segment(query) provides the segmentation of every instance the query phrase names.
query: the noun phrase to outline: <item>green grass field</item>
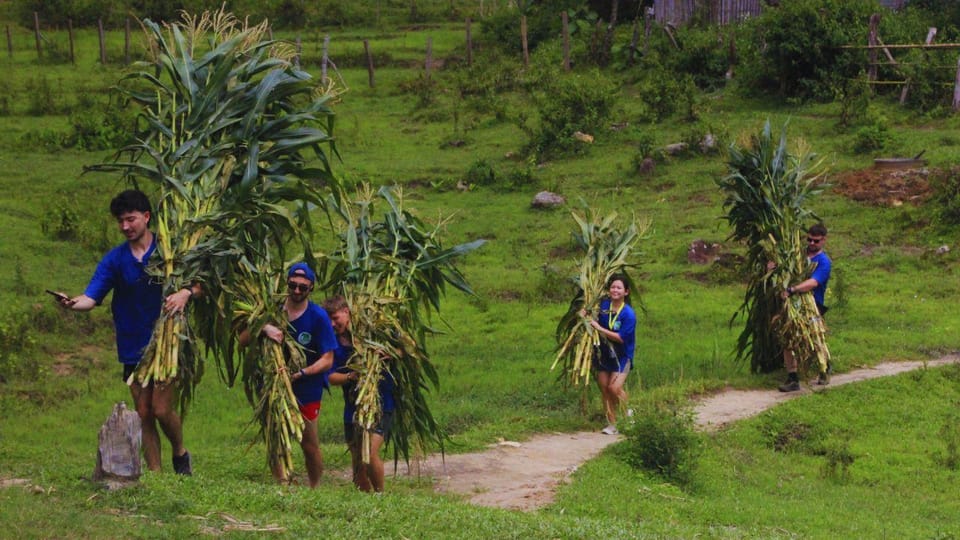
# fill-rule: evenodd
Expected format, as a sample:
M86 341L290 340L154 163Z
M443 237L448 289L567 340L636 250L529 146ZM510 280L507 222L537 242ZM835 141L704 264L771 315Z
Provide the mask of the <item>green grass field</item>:
M19 538L240 536L422 538L632 538L953 538L960 535L960 513L954 493L958 472L947 463L956 435L960 375L951 367L829 390L791 403L706 438L693 484L682 488L624 463L622 442L581 468L553 506L531 514L477 508L432 492L429 479L389 478L384 497L359 495L340 474L327 474L317 491L272 485L261 445L249 445L256 433L241 389L226 389L210 364L185 425L185 440L196 460L192 478L148 473L137 488L107 493L86 480L94 466L97 431L116 401L128 399L114 354L112 327L106 308L87 315L61 314L43 293L47 287L79 294L104 250L122 240L106 212L110 197L124 187L119 178L81 174L84 166L104 160L110 152L40 148L30 134L66 131L80 95L111 87L122 70L100 67L91 56L94 38L86 36L78 65L37 65L24 45L12 59L0 57L9 105L0 136L0 344L5 378L0 383L0 523L0 537ZM514 157L526 145L525 133L509 119L528 104L520 93L503 96L508 120L459 100L451 89L452 69L433 73L440 84L433 106L423 108L402 87L420 77L423 46L430 36L438 59L460 54L461 26L333 33L332 58L356 56L366 38L396 61L377 70L377 88L368 89L366 70L345 61L341 73L349 89L336 107L340 175L348 182L399 183L416 213L429 221L447 215L449 243L486 237L488 244L465 259L462 268L477 296L452 293L444 300L438 334L428 344L442 381L432 398L433 412L451 435L448 453L480 449L499 437L520 441L534 433L602 428L599 398L591 391L590 412L581 414L578 391L564 391L552 371L555 324L566 308L564 278L573 272L569 210L538 211L528 208L534 192L548 188L594 207L652 218L653 232L641 245L636 276L646 312L639 320L637 366L629 384L632 394L677 387L691 394L727 387L773 388L783 374L755 375L729 358L740 327L727 325L744 294L740 280L686 262L686 250L694 239L722 242L728 234L714 180L725 171L722 155L668 158L650 178L633 173L637 133L651 134L657 146L677 142L690 127L680 116L655 125L642 120L634 86L623 86L612 121L630 123L631 130L597 132L595 143L577 156L532 165L533 182L514 192L479 186L462 193L452 187L482 158L505 176L528 165ZM829 252L835 263L829 343L839 372L888 360L925 359L957 350L958 231L932 225L927 206L866 206L830 191L812 205L830 228ZM700 122L728 133L731 139L757 131L766 119L808 142L834 173L870 167L872 156L852 153L853 130L839 126L837 105L786 106L747 100L731 91L702 96ZM891 120L894 140L888 152L911 156L923 149L932 168L955 163L960 132L957 118L920 119L879 98L873 106ZM346 467L338 394L325 400L319 431L328 470ZM45 77L53 89L51 115L29 115L32 85ZM306 68L316 75L316 41L305 42ZM319 250L330 243L327 230L316 240ZM26 479L32 487L4 484L8 479ZM946 243L952 251L938 256L934 250ZM111 35L113 51L123 36Z

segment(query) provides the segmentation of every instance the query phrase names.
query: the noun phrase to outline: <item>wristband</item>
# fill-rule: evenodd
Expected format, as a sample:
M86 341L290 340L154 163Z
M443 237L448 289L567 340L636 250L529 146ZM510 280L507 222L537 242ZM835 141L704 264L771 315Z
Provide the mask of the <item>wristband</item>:
M298 372L302 378L303 377L306 376L304 369L300 369Z
M788 287L787 290L788 296L792 296L792 295L794 292L794 288L792 287Z
M193 291L192 286L185 286L181 289L188 291L189 295L189 298L192 298L193 294Z

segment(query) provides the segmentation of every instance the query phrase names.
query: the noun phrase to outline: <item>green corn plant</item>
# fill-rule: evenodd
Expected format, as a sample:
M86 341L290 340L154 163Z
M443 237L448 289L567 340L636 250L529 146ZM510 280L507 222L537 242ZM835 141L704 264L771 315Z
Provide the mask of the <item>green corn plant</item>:
M578 292L569 304L567 311L560 320L556 329L557 351L551 370L560 366L560 379L565 385L582 386L585 392L590 382L592 361L595 348L600 345L600 334L590 323L598 312L601 301L606 293L608 280L615 274L623 274L629 283L628 269L636 265L630 263L631 252L648 233L651 223L648 219L639 219L635 217L624 226L619 224L616 211L604 216L585 205L583 212L573 210L572 216L577 226L573 234L576 245L584 253L577 261L578 273L575 278ZM630 303L634 295L629 295L626 300Z
M282 273L263 274L248 266L241 266L230 286L230 291L234 296L232 325L235 336L247 331L254 342L244 349L241 373L244 391L248 400L254 409L254 422L259 424L258 438L266 445L268 467L277 472L280 480L289 481L293 473L293 449L302 439L304 423L293 391L289 374L306 366L306 360L302 347L285 332L283 343L277 343L263 334L262 329L267 323L285 329L289 323L280 307L283 297Z
M356 422L367 430L376 425L382 414L378 388L382 376L392 376L396 385L394 427L390 438L395 460L408 460L412 450L422 453L432 443L443 449L444 435L427 404L426 393L440 382L426 347L427 335L436 332L431 323L432 314L438 313L446 284L472 295L471 289L455 263L461 257L485 243L480 240L445 248L439 239L445 222L430 227L404 208L400 188L382 187L376 193L368 186L361 186L354 201L330 199L328 206L340 230L338 247L320 261L320 275L325 276L325 289L343 293L350 307L355 353L348 365L359 373ZM365 434L363 444L363 459L369 462L369 437ZM377 220L376 207L379 202L387 206L382 218Z
M818 219L806 205L825 189L819 159L802 144L796 156L788 151L785 127L776 141L768 120L760 132L745 143L730 145L728 159L729 173L716 181L724 196L725 219L733 229L729 237L745 244L747 251L744 267L749 279L743 302L731 319L731 326L741 316L745 317L745 325L738 338L735 355L741 361L749 358L752 372L768 372L781 367L783 350L793 350L801 366L809 366L814 361L825 364L829 354L825 346L823 322L816 313L811 295L803 295L784 301L781 294L786 287L809 277L813 269L805 258L805 245L801 241L803 223ZM772 261L773 271L767 268Z
M182 21L161 26L149 20L142 21L152 59L138 65L119 82L127 97L140 106L135 143L119 150L112 161L91 166L87 170L120 172L134 184L149 181L157 193L158 259L149 269L169 293L188 283L201 283L205 293L189 305L190 313L169 323L162 317L154 331L155 351L146 357L133 377L139 383L179 381L181 411L185 411L202 371L200 344L216 359L221 376L232 384L243 366L235 362L236 339L230 322L237 293L227 286L244 266L260 275L281 274L284 247L299 242L305 252L312 253L310 208L325 206L325 190L340 193L329 161L336 153L332 138L333 118L329 94L292 62L294 50L290 45L268 40L266 23L251 27L222 10L194 16L185 15ZM255 305L266 297L257 298L239 297L242 302Z

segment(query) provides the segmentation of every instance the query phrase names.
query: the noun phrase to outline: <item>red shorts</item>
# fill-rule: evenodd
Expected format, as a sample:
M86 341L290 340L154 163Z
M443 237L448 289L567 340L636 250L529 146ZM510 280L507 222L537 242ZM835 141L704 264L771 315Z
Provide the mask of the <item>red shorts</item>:
M317 401L309 403L299 405L300 410L305 419L309 421L313 421L317 419L319 415L321 407L322 401Z

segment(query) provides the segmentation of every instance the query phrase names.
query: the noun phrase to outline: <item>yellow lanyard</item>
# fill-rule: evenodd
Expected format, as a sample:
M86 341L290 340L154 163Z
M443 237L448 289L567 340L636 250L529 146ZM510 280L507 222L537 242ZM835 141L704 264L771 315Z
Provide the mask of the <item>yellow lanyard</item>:
M618 320L620 314L626 302L622 302L618 310L611 316L608 315L608 326L610 330L614 331L618 331L616 324ZM612 306L612 300L611 302L611 308Z

